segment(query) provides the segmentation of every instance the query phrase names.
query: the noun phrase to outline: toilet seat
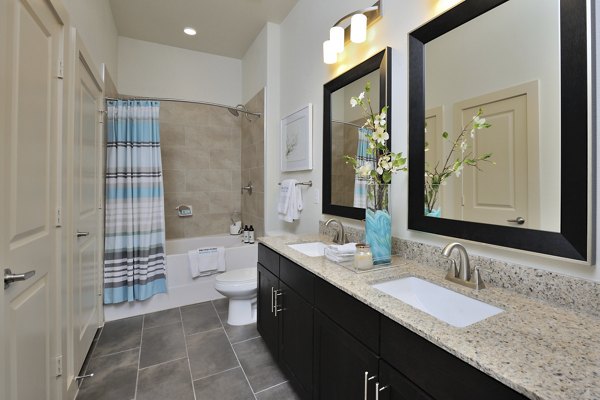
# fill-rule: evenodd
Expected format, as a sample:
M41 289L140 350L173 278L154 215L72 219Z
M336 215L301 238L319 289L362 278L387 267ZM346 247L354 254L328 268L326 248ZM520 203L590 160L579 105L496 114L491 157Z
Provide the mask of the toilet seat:
M236 284L256 282L257 278L257 267L249 267L230 271L220 274L216 276L216 281L221 283L228 284Z
M234 294L235 295L247 296L246 292L253 291L257 288L257 267L251 267L249 268L245 268L229 271L219 275L216 277L215 286L216 290L226 295Z

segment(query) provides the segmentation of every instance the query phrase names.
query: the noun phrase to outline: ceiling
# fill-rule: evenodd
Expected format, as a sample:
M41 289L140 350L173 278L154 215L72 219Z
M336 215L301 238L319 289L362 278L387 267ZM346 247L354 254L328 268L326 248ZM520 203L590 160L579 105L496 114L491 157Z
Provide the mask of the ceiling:
M109 0L119 35L141 40L229 57L241 59L258 34L267 22L281 23L295 5L298 0ZM189 36L183 33L183 28L190 26L197 31L197 36Z

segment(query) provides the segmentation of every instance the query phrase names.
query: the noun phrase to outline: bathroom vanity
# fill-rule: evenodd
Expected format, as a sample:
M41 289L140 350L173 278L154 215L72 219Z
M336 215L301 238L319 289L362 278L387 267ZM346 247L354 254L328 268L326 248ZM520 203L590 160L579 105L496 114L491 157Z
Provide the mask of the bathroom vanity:
M401 266L362 274L356 274L321 257L309 257L287 246L307 238L290 237L284 238L260 238L258 257L258 329L274 357L303 399L504 399L598 399L600 395L597 379L600 371L600 321L593 317L550 306L502 289L492 288L477 292L443 280L444 271L403 260L395 259ZM501 308L504 312L463 328L456 328L375 289L371 285L405 276L415 276Z

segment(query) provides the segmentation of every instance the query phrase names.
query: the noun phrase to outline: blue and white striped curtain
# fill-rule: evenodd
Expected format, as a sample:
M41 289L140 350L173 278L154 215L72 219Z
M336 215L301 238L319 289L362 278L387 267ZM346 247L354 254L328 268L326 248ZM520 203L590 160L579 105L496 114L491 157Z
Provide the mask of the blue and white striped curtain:
M370 163L373 168L375 168L375 162L376 162L374 154L368 154L368 140L366 135L370 134L373 132L366 128L358 128L358 140L356 160L359 167ZM366 208L367 185L370 179L369 177L364 177L356 173L355 175L354 198L353 206L359 208Z
M162 169L160 150L159 117L159 101L108 101L108 124L106 182L105 254L104 269L104 303L108 304L147 299L155 294L166 292L165 243Z

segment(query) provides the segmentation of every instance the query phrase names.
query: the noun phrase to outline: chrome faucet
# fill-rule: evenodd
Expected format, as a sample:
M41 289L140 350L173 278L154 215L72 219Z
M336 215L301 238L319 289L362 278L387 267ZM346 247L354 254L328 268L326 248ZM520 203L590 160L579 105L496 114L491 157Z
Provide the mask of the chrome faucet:
M449 259L452 263L451 269L447 274L446 279L459 284L479 290L485 288L485 285L481 278L479 267L475 267L472 276L471 273L470 262L466 248L461 244L456 241L445 246L442 252L442 257ZM459 256L459 264L457 269L455 260L450 257L455 248L457 249Z
M339 228L340 229L336 230L336 235L333 240L335 243L342 244L342 246L345 242L345 234L343 225L339 220L332 218L325 222L325 226L328 227L331 222L335 222Z

